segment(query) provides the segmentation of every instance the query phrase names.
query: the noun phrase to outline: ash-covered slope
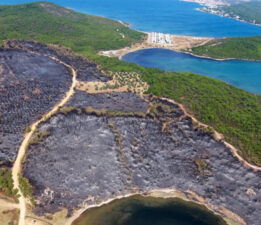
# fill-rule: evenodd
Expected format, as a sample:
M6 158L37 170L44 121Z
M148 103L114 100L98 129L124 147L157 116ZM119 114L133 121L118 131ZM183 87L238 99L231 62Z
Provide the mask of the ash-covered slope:
M72 75L70 70L59 61L67 63L77 69L78 79L85 81L107 81L109 78L103 76L94 64L81 57L73 55L68 49L60 48L53 46L48 46L33 42L19 41L7 41L0 50L0 141L0 167L6 166L11 167L14 160L15 160L18 148L23 138L23 133L26 132L26 127L31 125L35 121L39 119L46 113L52 109L64 96L71 84Z
M46 55L56 56L47 51L44 51L38 54L28 51L14 48L12 49L0 49L0 118L0 166L10 166L16 157L17 150L19 145L22 140L25 129L28 126L52 108L63 96L70 86L71 80L71 76L70 72L66 67L52 59Z
M85 96L89 101L82 101L83 93L78 92L68 105L68 110L64 110L39 127L39 134L47 131L50 135L43 140L33 143L29 148L24 165L23 175L28 178L35 188L34 196L39 204L36 205L35 213L42 215L48 212L54 212L64 208L72 210L88 199L88 204L96 203L137 190L141 193L145 193L151 190L166 188L171 188L183 191L191 190L219 209L220 205L241 216L248 224L259 225L259 218L261 211L261 173L244 168L238 160L233 157L229 149L221 142L217 141L205 130L192 122L177 105L167 101L147 96L143 108L137 108L138 112L147 112L147 114L134 113L128 115L124 110L124 106L129 103L131 105L136 96L130 93L116 93L120 96L130 96L123 101L113 102L118 111L102 110L101 101L105 109L111 101L111 95ZM97 99L99 111L95 109L92 99Z

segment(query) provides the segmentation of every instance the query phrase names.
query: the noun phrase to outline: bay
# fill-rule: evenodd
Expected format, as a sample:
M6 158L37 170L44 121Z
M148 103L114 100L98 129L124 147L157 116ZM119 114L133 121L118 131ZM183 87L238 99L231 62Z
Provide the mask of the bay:
M254 93L261 94L261 62L250 61L240 60L230 60L220 61L209 59L196 57L188 54L183 53L165 49L146 49L130 53L122 57L122 60L129 62L135 63L147 67L152 67L157 68L168 71L185 72L191 72L208 76L217 79L224 81L239 88L244 89L250 92Z

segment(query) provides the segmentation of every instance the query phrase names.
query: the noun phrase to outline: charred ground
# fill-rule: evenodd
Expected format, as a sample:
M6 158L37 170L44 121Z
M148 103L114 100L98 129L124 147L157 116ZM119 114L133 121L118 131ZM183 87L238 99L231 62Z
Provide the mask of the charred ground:
M3 48L0 51L0 59L1 69L0 73L1 77L0 84L0 140L0 156L1 166L11 166L16 156L19 145L22 140L24 131L26 133L26 127L28 126L52 108L63 96L65 92L69 87L71 82L71 75L67 68L48 57L46 54L53 55L49 52L44 51L38 54L24 50L12 48L7 50Z
M146 96L144 101L133 93L114 93L110 95L89 95L78 91L65 108L61 112L39 127L39 133L47 132L51 135L29 146L24 165L23 174L35 186L34 196L37 202L35 213L41 216L48 212L53 213L64 208L71 210L81 205L84 199L88 199L88 204L95 203L138 190L143 193L156 189L167 188L172 188L180 190L191 190L213 205L222 206L238 214L250 224L258 225L259 215L261 211L260 204L261 200L260 183L261 173L244 168L240 162L233 157L229 149L221 142L214 139L211 134L211 130L199 127L174 103L151 96ZM139 107L131 112L126 112L126 105L132 105L134 100ZM98 102L97 107L92 103Z
M62 99L65 93L70 87L72 78L71 73L68 68L55 60L60 60L71 65L77 69L78 79L85 81L93 81L100 80L105 81L109 79L103 76L97 68L95 64L89 62L81 57L72 54L69 50L53 46L48 46L33 42L17 41L9 41L4 44L0 50L0 100L0 167L11 167L14 160L15 160L18 148L23 138L23 133L29 130L32 123L40 118Z

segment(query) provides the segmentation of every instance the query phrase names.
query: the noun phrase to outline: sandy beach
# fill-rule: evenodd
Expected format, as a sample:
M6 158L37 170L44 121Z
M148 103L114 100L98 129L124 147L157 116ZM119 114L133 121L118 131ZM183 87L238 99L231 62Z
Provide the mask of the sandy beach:
M204 37L186 36L176 35L157 33L145 33L147 34L147 38L142 42L141 43L137 43L129 47L121 48L123 49L105 51L101 51L97 54L109 57L117 57L120 59L125 55L131 52L137 51L142 49L155 48L163 48L178 51L183 51L190 50L191 48L203 45L215 39L216 38Z
M194 54L191 50L193 47L196 47L204 45L212 41L217 39L218 38L204 37L187 36L175 35L170 35L172 40L172 44L162 42L160 41L156 43L152 43L151 39L151 35L155 33L145 33L147 34L147 38L142 42L141 43L137 43L131 46L116 50L101 51L97 54L100 55L110 57L116 57L120 59L125 55L129 53L144 49L156 48L160 48L172 50L179 52L180 52L204 59L209 59L218 61L237 60L251 61L256 62L260 62L260 60L249 59L239 58L214 58L209 56L201 55ZM168 35L169 37L169 34L160 34L163 35Z

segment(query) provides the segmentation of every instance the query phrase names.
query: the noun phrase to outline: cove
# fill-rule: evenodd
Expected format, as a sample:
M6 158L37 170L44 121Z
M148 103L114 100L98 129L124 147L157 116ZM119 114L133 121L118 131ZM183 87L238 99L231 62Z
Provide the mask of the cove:
M163 49L159 49L147 49L141 50L134 52L129 53L122 57L122 60L128 62L135 63L142 66L149 67L157 68L168 71L185 72L191 72L207 76L224 81L232 85L237 87L248 91L254 93L261 94L261 62L250 61L240 60L230 60L220 61L209 59L197 57L187 54L171 50Z
M245 23L228 18L218 16L196 10L194 9L202 7L199 4L177 0L109 0L72 0L48 0L51 2L64 6L69 7L80 12L108 17L113 19L120 20L130 23L132 28L135 29L148 32L156 32L169 33L183 35L214 37L250 36L261 35L261 26L257 26ZM32 0L1 0L0 4L18 4L32 2Z
M214 225L226 225L226 222L219 216L215 215L203 206L176 198L171 198L167 199L150 197L143 197L139 195L135 196L116 200L106 205L96 208L89 209L78 218L72 225Z

